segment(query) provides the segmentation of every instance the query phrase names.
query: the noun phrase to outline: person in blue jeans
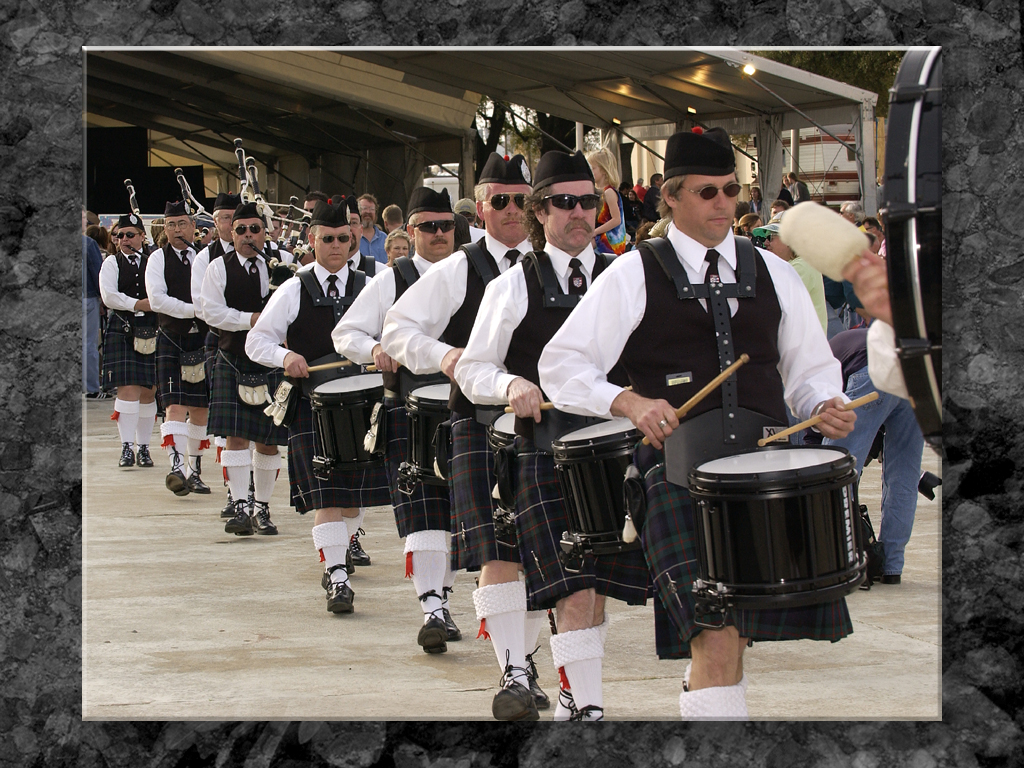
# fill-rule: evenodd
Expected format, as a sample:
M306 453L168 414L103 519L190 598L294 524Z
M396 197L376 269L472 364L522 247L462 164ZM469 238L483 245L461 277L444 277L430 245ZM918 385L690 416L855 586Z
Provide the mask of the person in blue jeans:
M83 269L83 342L82 367L83 387L88 399L101 399L105 397L100 385L99 345L100 341L100 309L101 301L99 289L99 274L103 259L98 245L93 239L82 234Z
M867 363L867 328L844 331L830 340L833 354L843 364L844 394L852 400L877 391L878 399L857 409L858 418L854 430L843 439L823 439L822 444L844 447L856 458L858 476L861 472L878 430L885 425L882 465L881 521L878 536L885 550L882 584L900 584L904 562L905 548L910 538L915 516L924 440L910 402L894 395L878 391L869 378Z

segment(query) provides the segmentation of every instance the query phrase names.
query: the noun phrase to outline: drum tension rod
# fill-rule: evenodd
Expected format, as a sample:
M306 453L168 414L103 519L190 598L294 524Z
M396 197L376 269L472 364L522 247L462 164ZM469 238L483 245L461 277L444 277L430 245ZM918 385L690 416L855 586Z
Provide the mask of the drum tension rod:
M937 345L931 344L927 339L910 338L912 339L899 339L896 348L897 355L902 360L919 358L927 356L934 352L941 352L941 344Z

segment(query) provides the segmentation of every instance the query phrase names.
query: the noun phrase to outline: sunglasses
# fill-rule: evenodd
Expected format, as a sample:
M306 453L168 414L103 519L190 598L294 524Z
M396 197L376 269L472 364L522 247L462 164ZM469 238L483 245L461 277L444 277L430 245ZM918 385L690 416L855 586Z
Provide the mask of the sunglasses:
M550 201L553 206L562 210L571 211L579 204L583 210L592 210L596 208L601 198L598 194L588 194L580 196L568 194L556 194L543 197L542 202Z
M510 200L522 211L525 205L525 195L521 193L512 195L506 194L497 194L491 197L489 201L493 209L501 211L506 208Z
M455 221L430 221L420 223L414 226L421 232L435 234L439 231L446 233L453 231L455 227Z
M246 225L240 225L234 228L234 232L239 235L244 235L247 229L253 234L257 234L264 230L261 224L251 224L246 227Z
M350 235L344 234L346 235L321 235L318 239L325 244L331 244L336 240L340 243L347 243L350 239Z
M740 184L733 182L721 188L712 185L708 185L696 190L685 188L686 190L699 195L703 199L709 201L714 199L721 190L727 197L732 198L737 197L742 188Z
M112 239L133 238L141 235L141 233L133 232L120 232L112 234Z

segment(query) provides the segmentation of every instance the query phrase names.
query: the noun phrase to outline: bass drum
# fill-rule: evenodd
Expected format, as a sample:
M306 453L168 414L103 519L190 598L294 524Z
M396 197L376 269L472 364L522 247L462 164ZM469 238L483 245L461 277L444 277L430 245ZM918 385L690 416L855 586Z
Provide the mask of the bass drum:
M907 51L890 92L890 107L885 159L884 208L880 211L886 232L888 280L896 340L901 367L915 414L926 440L937 449L941 446L942 416L941 393L941 196L942 192L941 111L941 61L939 48Z

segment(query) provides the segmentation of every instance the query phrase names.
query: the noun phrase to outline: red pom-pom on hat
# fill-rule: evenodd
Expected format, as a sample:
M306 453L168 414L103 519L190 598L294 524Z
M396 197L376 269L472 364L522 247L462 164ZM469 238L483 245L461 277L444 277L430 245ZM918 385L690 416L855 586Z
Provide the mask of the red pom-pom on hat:
M698 126L694 126L691 130L693 134L694 133L699 135L703 134L704 131L702 127Z

